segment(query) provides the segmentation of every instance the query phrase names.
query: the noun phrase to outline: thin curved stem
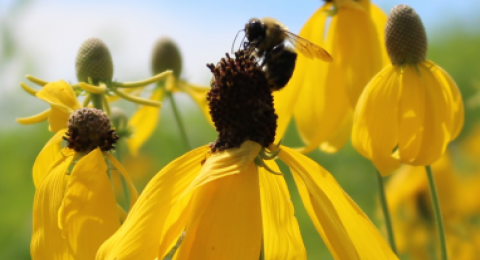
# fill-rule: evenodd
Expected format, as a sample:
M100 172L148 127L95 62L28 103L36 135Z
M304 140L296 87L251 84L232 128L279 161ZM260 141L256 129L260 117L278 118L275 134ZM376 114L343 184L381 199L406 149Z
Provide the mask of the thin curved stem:
M376 172L378 182L378 186L380 201L381 206L384 217L385 223L387 230L388 240L391 248L394 253L397 254L397 250L394 235L392 223L390 214L389 212L387 200L383 182L383 178L377 169Z
M189 142L184 125L181 119L179 112L177 108L176 102L174 98L172 93L168 91L166 91L167 95L170 100L175 119L177 123L181 135L182 141L183 139L184 144L188 150L191 150L192 148Z
M435 218L436 225L438 233L440 246L441 255L441 259L444 260L448 259L445 233L443 221L439 202L438 195L434 178L430 165L425 167L427 173L429 185L430 187L430 191Z

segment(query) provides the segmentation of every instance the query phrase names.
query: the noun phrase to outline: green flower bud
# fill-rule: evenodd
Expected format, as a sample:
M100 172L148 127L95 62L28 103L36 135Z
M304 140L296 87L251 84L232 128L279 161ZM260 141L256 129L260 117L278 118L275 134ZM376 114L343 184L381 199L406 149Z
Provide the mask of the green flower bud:
M154 46L152 57L152 73L155 75L159 73L163 72L167 70L172 70L174 75L177 80L180 76L182 71L182 61L181 54L176 44L170 38L166 37L162 37L157 40Z
M386 46L389 57L394 65L415 64L426 60L427 44L427 39L425 29L419 16L414 9L407 5L402 4L394 7L389 14L385 31L386 37Z
M100 82L106 83L111 82L113 75L113 64L112 60L111 55L108 48L104 43L104 42L97 38L90 38L83 42L78 51L76 59L76 69L77 77L80 82L85 82L89 83L87 78L91 78L92 84L96 85Z

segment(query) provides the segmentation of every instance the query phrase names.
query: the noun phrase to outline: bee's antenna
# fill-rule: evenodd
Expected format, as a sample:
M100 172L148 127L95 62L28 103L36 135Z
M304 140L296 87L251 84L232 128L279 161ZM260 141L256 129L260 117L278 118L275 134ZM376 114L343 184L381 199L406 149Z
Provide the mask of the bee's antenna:
M233 47L235 43L237 37L240 31L245 31L245 29L242 29L238 31L234 39L234 42L232 44L231 51L232 55L234 52L233 51ZM243 43L243 40L242 41Z
M246 46L244 44L246 36L247 35L245 35L242 40L240 45L239 50L242 46Z

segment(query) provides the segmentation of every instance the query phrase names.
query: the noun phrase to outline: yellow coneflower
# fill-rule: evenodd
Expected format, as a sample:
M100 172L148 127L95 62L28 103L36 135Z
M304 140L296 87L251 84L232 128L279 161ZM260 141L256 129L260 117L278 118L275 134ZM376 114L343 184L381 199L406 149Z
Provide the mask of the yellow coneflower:
M275 94L275 105L279 118L277 141L281 139L293 114L299 133L306 146L300 151L309 152L319 147L325 152L335 152L343 146L350 136L352 120L352 112L362 91L372 77L388 64L388 59L384 45L384 36L383 31L387 18L383 11L368 0L336 0L327 2L312 15L300 32L300 36L326 48L333 57L333 62L329 63L318 62L299 55L297 59L296 68L288 87ZM330 17L330 22L327 26Z
M370 159L383 175L387 175L400 166L400 162L411 165L429 165L438 160L445 150L448 143L457 137L463 125L464 117L464 111L462 99L458 88L452 78L444 70L434 63L426 59L427 42L425 30L419 16L411 7L404 5L399 5L392 10L386 28L386 44L391 63L375 76L369 83L360 98L355 111L352 138L353 146L364 156Z
M173 75L164 82L159 82L153 91L149 99L155 101L163 101L166 97L170 100L176 121L178 125L180 133L186 147L190 148L190 144L187 137L185 128L183 124L174 98L172 94L179 91L187 93L199 106L206 118L210 121L210 117L205 95L211 88L194 85L180 78L182 67L182 61L181 54L176 44L170 39L166 37L162 37L157 40L154 47L152 57L152 72L155 74L168 70L173 70ZM133 134L127 142L133 156L137 155L139 149L146 140L150 137L158 123L160 112L159 107L142 106L134 114L129 122L129 126L132 130Z
M107 172L117 171L128 183L131 197L130 208L136 200L137 193L123 167L108 151L112 149L118 137L110 126L110 122L106 114L99 110L91 108L83 108L76 98L71 87L63 81L49 83L35 95L50 104L49 121L51 130L55 130L56 134L52 137L39 154L34 164L33 177L36 189L35 193L33 213L33 231L31 245L31 251L32 259L93 259L100 245L120 227L120 223L125 214L117 204ZM67 140L67 147L61 148L62 140ZM114 165L109 166L108 162Z
M214 77L208 99L212 117L219 135L216 141L207 146L194 149L170 163L150 181L124 223L117 233L104 243L97 254L97 259L164 259L184 232L183 239L175 254L174 259L259 259L263 247L264 259L306 259L306 253L285 180L273 159L277 156L290 167L305 207L316 228L335 259L397 259L372 223L327 171L307 157L287 147L272 145L275 137L277 116L273 106L273 97L264 71L259 67L254 58L241 51L235 54L236 58L224 57L216 66L209 64Z

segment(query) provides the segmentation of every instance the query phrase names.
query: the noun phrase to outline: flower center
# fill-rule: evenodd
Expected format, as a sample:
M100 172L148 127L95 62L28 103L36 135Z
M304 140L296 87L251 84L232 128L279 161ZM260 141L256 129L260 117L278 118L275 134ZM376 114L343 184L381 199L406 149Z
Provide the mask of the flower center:
M228 54L217 65L207 64L214 76L211 83L212 89L207 94L207 100L209 103L210 113L218 134L217 140L211 144L212 152L229 148L238 147L245 141L250 140L258 143L264 147L268 147L274 140L278 117L275 113L272 93L264 71L259 66L254 57L243 51L239 51L235 53L235 58L231 58Z
M385 31L387 52L393 64L396 65L415 64L426 60L427 42L425 29L419 16L414 9L407 5L402 4L394 7L389 14Z
M107 151L114 149L114 145L119 138L115 131L111 129L110 121L107 115L99 109L91 108L80 108L72 113L69 118L68 125L68 130L64 138L68 143L67 147L79 152L89 152L99 147L100 147L102 151Z

